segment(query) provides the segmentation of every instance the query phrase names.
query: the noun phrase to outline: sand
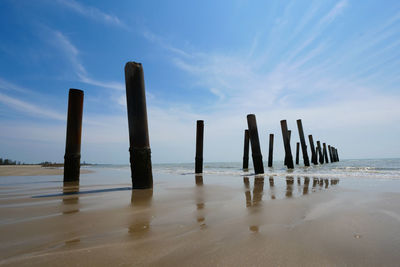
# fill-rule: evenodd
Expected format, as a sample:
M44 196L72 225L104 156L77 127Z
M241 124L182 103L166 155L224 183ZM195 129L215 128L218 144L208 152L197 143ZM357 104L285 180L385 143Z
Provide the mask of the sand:
M155 174L154 190L130 191L128 179L126 184L93 186L88 184L62 186L60 182L55 181L47 186L31 188L16 184L0 188L0 265L5 266L200 266L341 266L398 266L400 259L400 197L399 185L399 181L367 181L323 179L280 177L269 178L208 176L198 177L191 175L178 176ZM82 181L96 178L97 173L83 176ZM77 195L58 195L63 192L80 191Z
M48 175L59 175L63 174L63 168L45 167L41 167L41 165L3 165L1 166L0 167L0 176L36 176L41 175L39 176ZM88 173L91 171L82 168L81 173L83 174Z

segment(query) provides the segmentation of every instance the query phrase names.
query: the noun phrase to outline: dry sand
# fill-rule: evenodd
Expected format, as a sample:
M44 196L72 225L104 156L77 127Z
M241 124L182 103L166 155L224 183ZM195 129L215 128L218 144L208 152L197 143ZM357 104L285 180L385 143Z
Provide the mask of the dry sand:
M287 181L284 176L273 179L235 177L230 184L220 177L207 176L202 179L189 176L156 178L155 190L133 191L129 190L89 192L94 188L87 186L60 187L30 190L17 187L0 188L0 265L7 266L193 266L355 266L398 266L400 259L400 192L377 192L346 186L346 180L332 186L330 179ZM79 190L83 194L33 198L41 194L59 193ZM99 190L110 187L103 186L95 189Z
M0 176L30 176L57 175L62 175L63 173L63 168L45 167L41 167L41 165L3 165L1 166L0 167ZM88 173L91 171L82 168L81 173L83 174Z

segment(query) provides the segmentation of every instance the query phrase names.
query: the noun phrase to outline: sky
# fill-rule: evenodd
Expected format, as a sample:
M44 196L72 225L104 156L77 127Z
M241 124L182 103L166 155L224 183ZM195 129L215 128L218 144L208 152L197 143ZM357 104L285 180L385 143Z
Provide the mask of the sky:
M247 125L246 114L256 114L262 152L266 161L269 133L275 133L274 159L284 158L280 121L286 119L292 134L292 150L299 139L296 124L296 119L302 119L305 135L313 134L314 139L335 146L341 158L399 158L400 149L400 1L381 1L330 0L324 1L244 1L183 1L23 0L1 0L0 5L0 157L25 162L55 161L62 162L64 157L68 95L69 88L77 88L85 91L82 133L82 162L124 164L129 162L129 146L125 91L124 66L129 60L143 63L146 91L152 161L156 163L194 162L196 120L204 119L204 162L242 161L243 137Z

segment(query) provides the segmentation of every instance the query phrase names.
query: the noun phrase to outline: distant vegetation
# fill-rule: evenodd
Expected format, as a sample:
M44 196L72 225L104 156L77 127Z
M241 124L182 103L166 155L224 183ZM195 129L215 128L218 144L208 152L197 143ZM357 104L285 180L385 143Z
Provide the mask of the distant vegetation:
M0 165L37 165L34 163L35 164L30 164L22 163L19 161L14 161L10 159L6 159L0 158ZM43 167L63 167L64 165L63 163L59 163L47 161L45 161L38 164L42 166ZM87 163L85 161L80 165L83 166L91 165L93 164Z

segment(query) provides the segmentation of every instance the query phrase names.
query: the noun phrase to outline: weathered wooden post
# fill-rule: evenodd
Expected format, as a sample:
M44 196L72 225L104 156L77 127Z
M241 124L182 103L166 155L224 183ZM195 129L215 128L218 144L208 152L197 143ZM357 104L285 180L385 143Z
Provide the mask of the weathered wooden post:
M324 164L324 157L321 150L321 146L320 141L317 141L317 151L319 159L319 163L322 164Z
M315 165L319 164L318 163L316 150L315 149L312 135L307 136L309 137L309 141L311 149L311 155L312 153L311 160L314 165Z
M326 163L329 163L328 156L327 152L326 143L323 143L323 152L324 158Z
M335 161L332 154L332 147L329 145L328 144L328 149L330 161L331 163L335 162Z
M248 169L249 153L249 133L247 129L246 129L244 133L244 144L243 161L243 170L247 170Z
M289 145L291 141L291 130L288 130L288 133ZM285 154L284 163L285 167L287 164L287 159Z
M247 117L248 127L250 140L251 144L252 156L255 173L256 174L262 174L264 173L264 169L263 164L261 151L260 147L258 131L257 127L256 118L254 114L248 114Z
M285 157L287 160L287 164L285 165L289 168L287 169L293 169L294 167L293 161L290 144L288 133L287 124L286 120L281 120L280 123L281 123L281 127L283 140L285 151Z
M68 182L79 181L80 172L81 144L82 120L83 109L84 91L77 89L69 89L68 109L67 122L66 139L66 143L64 161L64 182Z
M335 149L335 153L337 161L339 161L339 158L338 153L336 147Z
M304 162L304 165L308 167L310 164L307 150L307 146L305 140L303 128L301 119L299 119L298 118L297 123L299 134L302 151L303 158Z
M203 172L203 150L204 130L204 121L202 120L197 120L197 124L196 139L196 147L195 166L195 173L198 174Z
M296 165L299 165L299 148L300 144L298 141L296 144L296 158L295 162L296 160Z
M268 163L268 167L272 167L273 165L273 148L274 138L274 134L270 134L269 137L269 148Z
M147 113L144 78L142 64L134 62L128 62L125 66L125 76L126 90L127 108L129 133L130 149L129 147L132 184L132 189L145 189L152 188L153 184L150 143L149 141Z

